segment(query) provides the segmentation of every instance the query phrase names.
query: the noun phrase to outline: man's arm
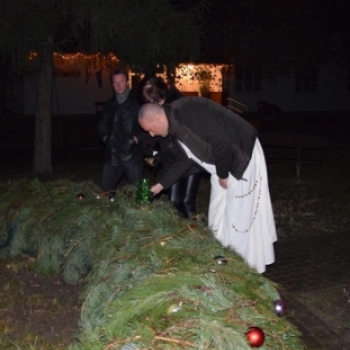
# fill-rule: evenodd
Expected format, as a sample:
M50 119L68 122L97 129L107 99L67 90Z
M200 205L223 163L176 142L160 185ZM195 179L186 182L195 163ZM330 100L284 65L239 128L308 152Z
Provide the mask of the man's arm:
M187 156L182 158L175 161L174 162L168 170L162 177L157 184L151 187L151 191L156 195L157 194L163 190L168 188L174 183L180 179L190 168L193 164L191 160L190 160Z
M159 194L164 188L160 183L157 183L157 184L151 187L150 191L155 195Z

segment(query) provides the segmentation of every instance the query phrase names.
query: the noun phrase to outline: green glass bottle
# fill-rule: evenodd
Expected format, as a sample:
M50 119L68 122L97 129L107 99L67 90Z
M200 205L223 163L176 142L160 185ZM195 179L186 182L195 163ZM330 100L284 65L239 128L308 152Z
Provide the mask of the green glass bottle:
M150 188L147 179L142 179L137 189L136 194L136 202L140 204L147 204L151 203L152 199L152 193L150 190Z

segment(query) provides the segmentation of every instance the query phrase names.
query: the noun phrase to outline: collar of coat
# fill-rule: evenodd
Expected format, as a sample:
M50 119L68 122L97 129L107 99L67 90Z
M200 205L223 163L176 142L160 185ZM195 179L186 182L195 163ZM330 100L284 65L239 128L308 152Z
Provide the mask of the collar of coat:
M168 135L172 136L176 140L178 140L185 144L196 157L202 161L210 164L214 164L214 157L211 144L206 141L199 136L195 131L191 129L185 124L180 122L177 117L176 112L172 109L171 105L163 105L164 110L169 124Z

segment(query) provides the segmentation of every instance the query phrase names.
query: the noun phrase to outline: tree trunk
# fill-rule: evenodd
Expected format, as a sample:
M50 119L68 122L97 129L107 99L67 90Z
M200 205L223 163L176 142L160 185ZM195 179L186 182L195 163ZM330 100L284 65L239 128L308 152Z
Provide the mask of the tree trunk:
M53 79L53 40L51 36L47 40L47 45L38 51L38 64L36 72L36 101L35 124L34 152L33 161L33 174L38 175L47 175L52 173L51 155L52 147L52 119Z

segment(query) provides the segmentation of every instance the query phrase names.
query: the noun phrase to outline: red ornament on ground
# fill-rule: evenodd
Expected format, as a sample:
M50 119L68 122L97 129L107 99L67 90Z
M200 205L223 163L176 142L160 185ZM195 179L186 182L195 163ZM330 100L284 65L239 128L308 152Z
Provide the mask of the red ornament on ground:
M277 316L282 317L287 313L287 307L286 303L282 300L276 300L273 302L274 306L275 312L277 315Z
M258 327L250 327L246 333L246 336L248 341L252 347L256 347L257 348L263 345L265 338L264 332Z

